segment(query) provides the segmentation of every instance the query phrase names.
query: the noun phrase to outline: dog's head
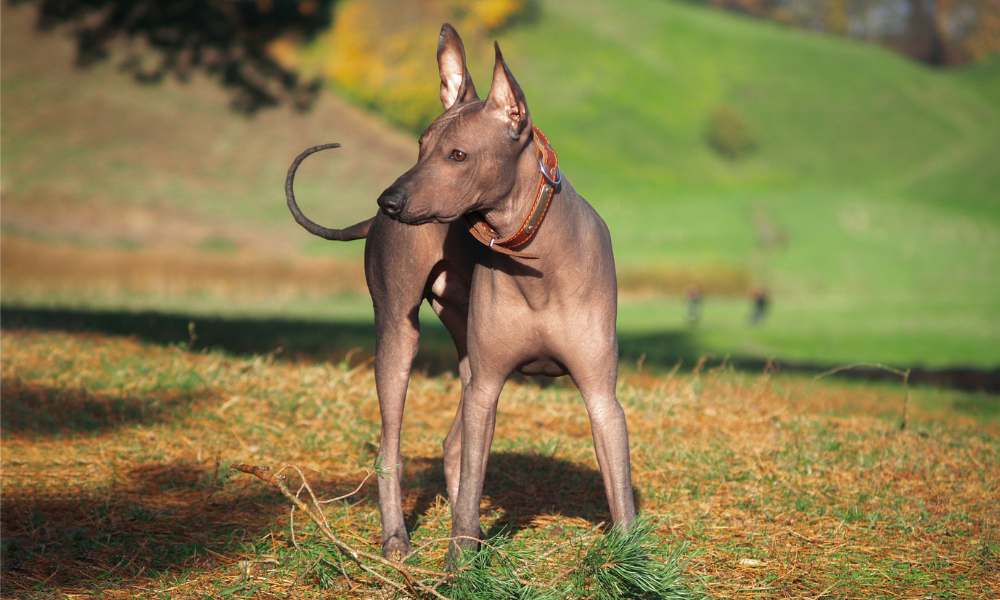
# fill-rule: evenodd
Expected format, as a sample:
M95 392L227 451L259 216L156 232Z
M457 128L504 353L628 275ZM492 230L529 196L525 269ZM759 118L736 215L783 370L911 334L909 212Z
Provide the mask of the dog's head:
M444 24L440 34L437 53L441 83L440 97L445 110L421 136L417 163L381 194L377 202L386 214L405 223L450 222L467 213L490 206L509 195L514 185L516 161L531 138L531 120L524 94L503 59L499 46L495 44L496 56L491 90L486 100L480 100L467 69L464 45L452 25Z

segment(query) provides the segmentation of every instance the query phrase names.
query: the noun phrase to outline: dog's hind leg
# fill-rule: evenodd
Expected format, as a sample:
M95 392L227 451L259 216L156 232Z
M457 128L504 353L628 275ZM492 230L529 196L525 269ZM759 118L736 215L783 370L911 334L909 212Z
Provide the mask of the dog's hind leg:
M471 282L468 276L472 269L468 266L457 267L449 261L442 261L432 271L428 302L451 335L457 351L459 373L462 390L467 387L471 373L467 351L468 301ZM453 502L457 497L460 477L461 455L461 447L462 401L458 405L455 418L443 443L445 476L448 496Z
M631 478L628 434L625 414L616 397L616 372L617 363L610 354L605 360L590 364L589 368L575 371L570 365L570 373L583 397L590 419L595 451L612 515L613 523L629 528L636 516Z

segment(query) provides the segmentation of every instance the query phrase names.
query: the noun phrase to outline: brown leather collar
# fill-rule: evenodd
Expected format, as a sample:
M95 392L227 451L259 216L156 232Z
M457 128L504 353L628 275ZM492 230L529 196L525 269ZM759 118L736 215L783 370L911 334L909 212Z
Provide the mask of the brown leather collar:
M558 158L544 134L538 128L533 126L533 140L537 150L539 166L542 176L534 203L525 221L517 232L507 238L499 239L499 235L477 211L466 216L470 226L470 231L475 238L495 251L520 258L537 259L537 256L514 250L525 244L534 236L546 213L556 187L561 183L561 173L558 167Z

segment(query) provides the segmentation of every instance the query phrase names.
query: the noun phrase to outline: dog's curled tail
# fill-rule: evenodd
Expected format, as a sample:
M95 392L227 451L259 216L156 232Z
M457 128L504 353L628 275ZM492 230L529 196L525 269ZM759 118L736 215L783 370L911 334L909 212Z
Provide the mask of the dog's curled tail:
M293 162L290 166L286 178L285 189L287 204L296 222L312 234L329 240L342 241L348 241L365 238L375 217L342 229L333 229L322 226L307 218L300 210L295 199L293 189L293 180L298 167L305 158L312 154L322 150L341 147L339 143L329 143L312 147L302 152Z

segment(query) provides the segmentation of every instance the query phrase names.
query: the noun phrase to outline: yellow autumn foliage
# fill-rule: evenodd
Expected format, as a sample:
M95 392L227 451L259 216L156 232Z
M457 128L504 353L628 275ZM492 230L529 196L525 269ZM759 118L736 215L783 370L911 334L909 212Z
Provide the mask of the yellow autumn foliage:
M475 22L480 24L488 30L496 30L505 26L513 17L521 14L525 9L525 0L480 0L471 3L470 7L474 15Z
M442 112L438 94L439 82L435 57L439 30L442 23L450 22L459 30L470 53L489 47L487 36L526 12L530 0L346 0L338 5L332 28L307 47L300 47L296 56L290 59L287 44L275 44L272 54L287 66L291 60L297 69L308 74L320 74L347 95L381 113L397 124L419 132Z

